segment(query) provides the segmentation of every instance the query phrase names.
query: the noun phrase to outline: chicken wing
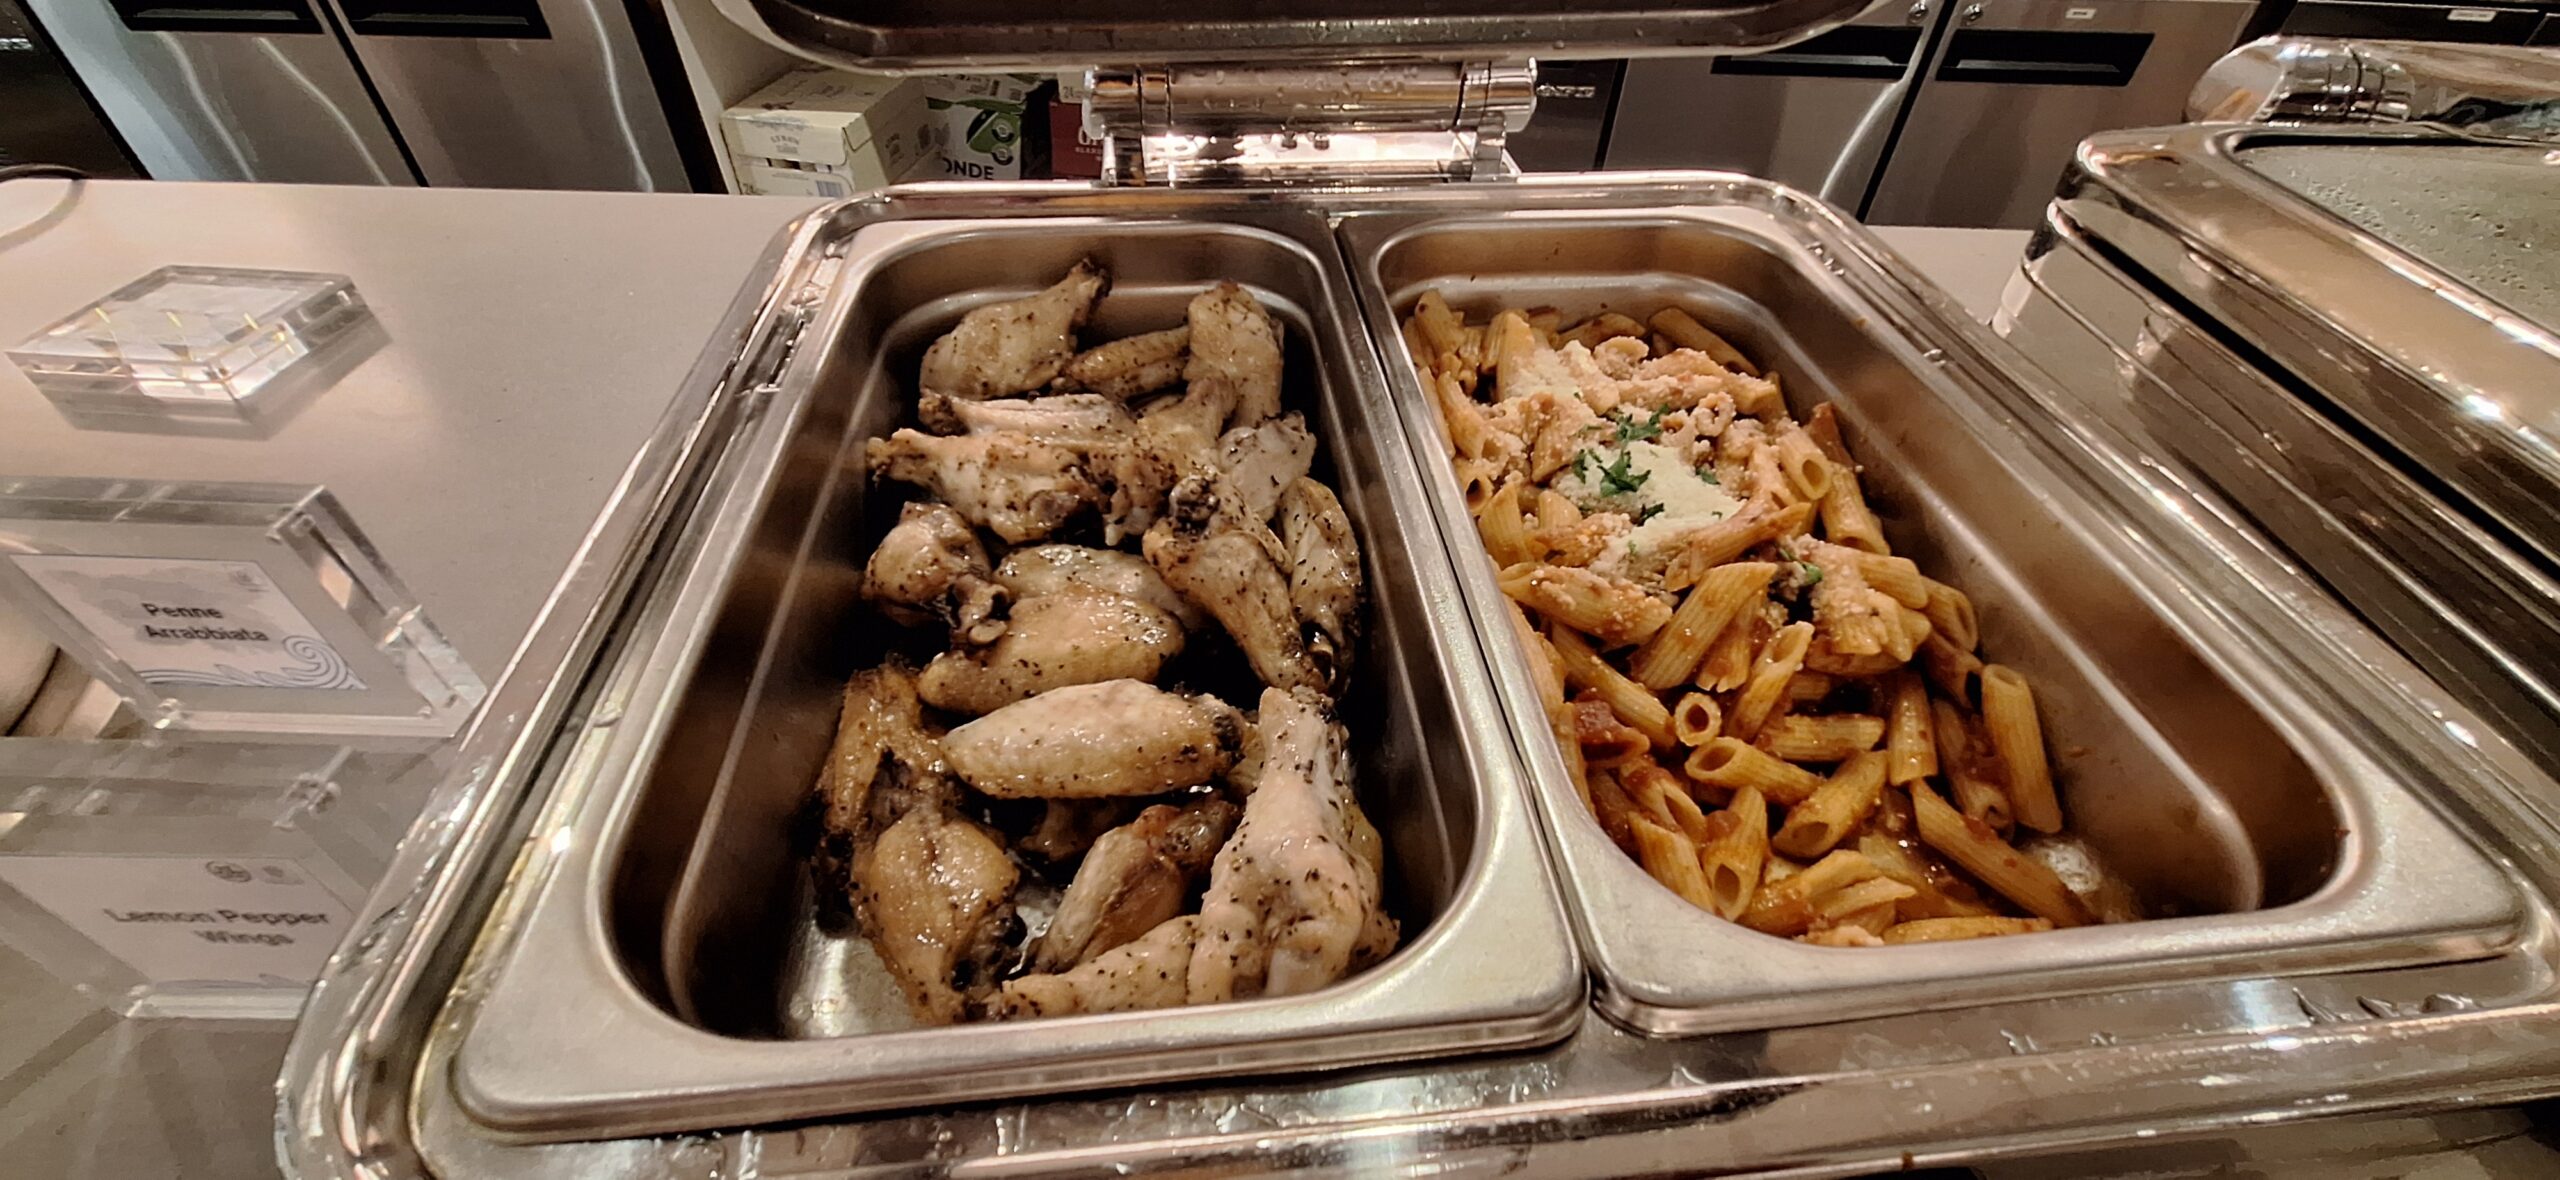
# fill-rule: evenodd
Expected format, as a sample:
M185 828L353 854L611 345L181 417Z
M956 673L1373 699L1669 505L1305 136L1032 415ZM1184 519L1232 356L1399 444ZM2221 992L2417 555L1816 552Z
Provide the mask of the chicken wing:
M862 591L895 620L917 626L932 616L948 624L959 643L984 643L1001 631L1009 593L991 574L983 545L964 519L947 505L913 501L902 507L899 523L886 534L867 563Z
M1136 418L1118 402L1094 393L1031 398L1003 398L975 401L927 396L919 401L919 415L935 432L981 434L1007 432L1038 441L1081 451L1126 440L1135 428Z
M849 887L852 864L868 846L872 836L949 773L939 745L924 728L914 675L903 663L892 661L854 675L843 694L838 730L816 786L823 830L821 877L834 888Z
M866 459L874 476L916 485L951 506L972 524L988 528L1009 543L1021 543L1044 538L1081 512L1102 502L1102 494L1073 450L1008 432L940 437L902 428L887 439L873 439L866 446Z
M1285 557L1278 540L1265 525L1224 504L1225 495L1214 478L1197 476L1186 480L1168 497L1168 514L1147 531L1143 552L1169 585L1213 616L1236 642L1265 684L1280 687L1322 688L1325 679L1307 653L1281 564Z
M1249 520L1268 521L1285 488L1309 472L1317 443L1300 414L1290 413L1268 419L1255 426L1232 429L1220 437L1218 444L1218 462L1228 488L1237 498L1240 512Z
M1070 588L1016 602L1002 634L987 646L945 652L930 662L917 681L924 702L951 712L980 715L1059 687L1124 679L1150 681L1184 647L1184 629L1173 616L1149 604L1116 594L1080 588Z
M1075 332L1086 324L1097 301L1109 287L1109 273L1091 258L1078 263L1062 280L1034 296L984 306L967 313L958 325L928 348L920 367L919 384L922 393L972 401L1025 393L1045 386L1060 373L1075 352Z
M1188 998L1188 975L1199 931L1199 916L1189 915L1166 921L1136 940L1107 951L1088 962L1061 973L1027 975L1008 982L991 1010L1002 1019L1169 1008L1184 1005Z
M1002 963L1020 930L1011 899L1020 875L998 838L978 824L956 816L937 803L914 806L882 832L868 855L856 862L856 894L872 944L905 993L919 1021L946 1025L977 1013L997 989Z
M1185 911L1194 889L1236 823L1238 807L1214 795L1183 807L1160 804L1148 808L1133 821L1106 833L1094 843L1065 892L1049 928L1031 953L1032 969L1041 972L1058 972L1083 964L1105 952L1136 939Z
M1342 506L1329 487L1312 479L1300 478L1290 484L1279 500L1279 536L1288 556L1290 596L1297 616L1306 630L1307 652L1329 686L1338 691L1347 681L1362 599L1363 577L1358 544Z
M1237 400L1225 427L1254 426L1280 412L1281 366L1280 329L1254 297L1233 282L1225 282L1193 299L1187 309L1191 353L1183 377L1196 390L1204 383L1233 387Z
M1084 854L1101 835L1131 819L1140 807L1138 801L1127 799L1044 799L1042 813L1029 832L1015 841L1016 849L1052 863L1066 862Z
M1117 339L1079 354L1068 362L1055 385L1062 392L1086 391L1124 402L1169 387L1182 379L1191 329L1186 326Z
M1121 595L1147 604L1174 615L1187 630L1206 624L1207 616L1171 588L1141 556L1119 551L1067 544L1046 544L1013 550L994 570L994 579L1016 599L1029 599L1073 587Z
M1259 785L1245 805L1244 818L1214 861L1187 980L1187 999L1193 1003L1304 993L1329 985L1394 942L1394 923L1383 913L1379 839L1351 795L1344 729L1324 716L1325 700L1315 692L1267 689L1258 711L1268 750Z
M1235 413L1242 393L1235 382L1223 380L1205 380L1191 384L1181 396L1163 399L1145 409L1141 416L1142 434L1182 468L1213 463L1224 422Z
M1214 698L1178 696L1134 679L1059 688L995 711L950 731L941 741L944 756L960 778L979 791L998 798L1083 798L1164 794L1208 783L1232 764L1241 743L1242 716Z

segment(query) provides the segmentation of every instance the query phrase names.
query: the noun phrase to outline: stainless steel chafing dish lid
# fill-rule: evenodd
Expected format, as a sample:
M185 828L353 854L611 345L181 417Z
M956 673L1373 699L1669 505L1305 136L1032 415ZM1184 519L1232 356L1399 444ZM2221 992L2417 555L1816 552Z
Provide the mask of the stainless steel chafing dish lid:
M1872 0L1289 0L1082 0L1034 6L1008 0L722 0L732 18L758 17L774 39L812 57L864 68L906 70L985 70L1217 61L1324 61L1383 56L1445 60L1518 60L1536 56L1595 56L1772 48L1814 35L1858 15Z
M2426 128L2285 129L2191 127L2100 135L2082 144L2053 211L2057 224L2080 231L2117 266L2194 313L2325 413L2369 437L2384 456L2541 567L2560 568L2560 274L2544 257L2560 233L2560 160L2548 147L2483 141Z
M2304 124L2428 123L2473 133L2540 140L2560 139L2560 55L2542 47L2271 36L2239 47L2212 66L2191 92L2186 109L2190 121Z

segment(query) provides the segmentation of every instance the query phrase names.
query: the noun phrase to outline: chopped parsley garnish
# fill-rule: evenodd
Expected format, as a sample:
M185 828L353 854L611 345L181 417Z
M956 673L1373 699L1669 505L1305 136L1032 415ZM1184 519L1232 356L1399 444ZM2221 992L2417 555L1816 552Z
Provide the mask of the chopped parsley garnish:
M1802 575L1802 585L1808 589L1820 582L1823 577L1823 572L1819 566L1806 562L1798 562Z
M1631 470L1632 452L1621 451L1614 462L1603 469L1603 495L1637 492L1649 477L1649 472Z
M1575 454L1572 465L1573 473L1577 479L1586 483L1590 480L1589 467L1592 453L1587 450L1578 450Z
M1643 505L1636 513L1633 518L1635 525L1640 526L1665 510L1665 505L1659 504Z
M1720 480L1714 469L1712 464L1700 465L1696 470L1698 478L1709 485L1720 486Z
M1654 410L1647 421L1639 422L1630 415L1612 415L1616 425L1616 441L1621 448L1633 441L1648 441L1658 438L1662 432L1661 423L1663 411Z

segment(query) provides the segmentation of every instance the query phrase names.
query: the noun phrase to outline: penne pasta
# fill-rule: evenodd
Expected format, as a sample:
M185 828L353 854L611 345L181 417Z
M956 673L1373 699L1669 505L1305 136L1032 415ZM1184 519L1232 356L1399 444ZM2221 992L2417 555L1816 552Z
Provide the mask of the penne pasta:
M1845 762L1812 795L1790 809L1782 826L1770 839L1771 847L1787 855L1805 858L1822 856L1853 832L1877 806L1885 787L1886 755L1870 752L1856 755Z
M1856 925L1875 935L1893 924L1897 904L1917 893L1909 886L1885 876L1878 876L1841 888L1812 901L1815 929L1831 926Z
M1835 647L1828 636L1818 636L1810 644L1803 658L1803 666L1815 671L1843 678L1860 679L1882 676L1907 663L1907 658L1897 658L1889 650L1866 654L1847 654Z
M1683 772L1695 783L1729 790L1756 789L1771 801L1792 807L1810 797L1825 781L1819 776L1733 738L1723 736L1693 750L1683 764Z
M1860 552L1856 562L1860 574L1870 586L1892 598L1901 606L1913 610L1922 610L1929 602L1931 581L1921 574L1916 564L1907 558Z
M1664 574L1664 587L1676 590L1687 588L1714 568L1732 561L1754 545L1803 532L1813 517L1812 505L1797 504L1773 508L1748 508L1730 518L1690 532L1680 542L1681 548L1670 560Z
M1967 817L1924 785L1910 792L1922 841L2008 900L2057 926L2080 926L2091 920L2086 908L2053 871L2002 840L1980 821Z
M1880 872L1913 889L1913 894L1897 903L1896 914L1902 920L1934 917L1987 916L1994 912L1971 894L1970 888L1939 881L1929 865L1916 853L1890 837L1874 833L1861 834L1856 849L1879 867ZM1955 889L1964 889L1960 896Z
M1685 693L1671 708L1671 729L1676 740L1683 746L1694 747L1704 744L1721 734L1722 709L1713 698L1702 692Z
M1531 674L1538 688L1540 700L1550 711L1565 704L1565 687L1555 648L1528 620L1524 612L1517 603L1506 600L1509 617L1515 633L1530 666Z
M1530 563L1507 566L1496 575L1497 586L1509 597L1554 623L1566 625L1612 648L1643 642L1668 622L1673 609L1633 583L1582 568Z
M1479 533L1487 551L1500 567L1537 562L1546 557L1546 547L1535 540L1519 503L1524 483L1516 478L1505 482L1475 513Z
M1884 930L1881 936L1885 943L1894 945L1927 942L1949 941L2047 931L2055 928L2053 923L2041 918L2021 918L1998 916L1952 916L1908 920Z
M1623 769L1620 773L1621 785L1651 814L1667 815L1673 822L1671 826L1696 841L1703 838L1707 816L1691 796L1678 776L1656 764L1648 762Z
M1668 621L1628 658L1629 676L1637 682L1658 691L1690 680L1716 636L1748 605L1761 595L1779 568L1770 562L1733 562L1710 569L1692 585Z
M1461 458L1455 462L1455 474L1460 487L1462 501L1471 512L1480 507L1494 493L1500 471L1499 466L1487 460L1472 458Z
M1709 329L1685 312L1676 308L1665 308L1653 315L1648 322L1654 331L1677 347L1693 349L1706 354L1721 365L1756 378L1762 371L1725 338Z
M1598 814L1589 780L1590 769L1581 756L1572 706L1559 703L1549 706L1548 719L1563 761L1568 779L1585 809Z
M1785 761L1835 763L1872 749L1886 736L1887 719L1858 713L1816 716L1784 715L1772 719L1763 726L1752 743Z
M1791 702L1798 705L1821 701L1830 696L1840 682L1837 678L1825 673L1801 670L1789 681L1788 694Z
M1549 639L1558 656L1559 667L1568 686L1597 694L1620 719L1643 734L1655 749L1671 749L1678 745L1670 730L1669 710L1649 691L1625 677L1603 659L1579 633L1561 625L1551 628Z
M1827 494L1831 478L1831 466L1811 440L1799 429L1785 429L1776 434L1774 451L1780 472L1796 500L1816 504ZM1914 566L1912 576L1919 576Z
M1640 808L1626 795L1613 772L1595 768L1586 775L1594 815L1606 835L1624 851L1632 855L1635 848L1630 820L1640 814Z
M1879 876L1879 870L1860 853L1836 850L1802 871L1773 882L1764 882L1738 920L1745 926L1766 933L1790 936L1805 932L1815 917L1814 903L1823 896Z
M1693 681L1697 687L1714 691L1729 691L1740 687L1748 677L1754 654L1759 648L1767 599L1764 592L1751 599L1711 644Z
M1642 337L1646 335L1646 326L1628 316L1614 312L1604 312L1583 321L1561 334L1566 343L1579 343L1588 348L1595 347L1606 340L1623 336Z
M1435 356L1456 350L1462 318L1450 308L1437 291L1425 291L1417 301L1413 318L1428 345L1428 355Z
M1581 523L1582 514L1569 498L1551 489L1541 489L1538 495L1535 512L1540 530L1569 529Z
M1886 744L1889 764L1888 781L1898 786L1918 781L1941 771L1930 701L1921 678L1906 666L1889 674L1881 688L1888 725Z
M1596 694L1587 692L1571 704L1575 745L1585 766L1614 769L1640 759L1650 764L1651 743L1640 730L1621 721L1613 708Z
M2032 690L2022 676L2005 666L1987 665L1980 672L1983 723L1992 750L2003 771L2010 810L2019 824L2045 834L2059 832L2063 820L2046 757Z
M1764 870L1769 863L1767 805L1759 790L1747 787L1738 790L1725 808L1707 816L1705 837L1698 841L1701 862L1708 878L1712 911L1729 920L1738 918L1748 907L1761 882Z
M1773 370L1762 373L1759 384L1748 384L1734 391L1737 413L1742 416L1767 421L1783 420L1787 414L1780 374Z
M1972 727L1963 714L1945 700L1931 700L1932 726L1939 752L1940 776L1946 781L1958 809L2006 838L2014 825L2014 818L2004 789L1983 774L1982 759L1971 736Z
M1925 677L1938 693L1950 699L1969 705L1978 698L1978 676L1984 664L1969 652L1958 649L1944 638L1934 634L1923 641L1917 655Z
M1922 608L1935 633L1960 652L1972 652L1979 647L1978 621L1972 601L1961 591L1932 579L1924 579L1928 596Z
M1653 878L1698 908L1714 911L1714 904L1695 844L1685 835L1640 815L1631 818L1630 827L1638 861Z
M1726 717L1726 734L1745 741L1752 739L1777 707L1787 702L1786 683L1804 664L1807 649L1812 639L1812 624L1798 622L1780 628L1758 654L1750 674Z

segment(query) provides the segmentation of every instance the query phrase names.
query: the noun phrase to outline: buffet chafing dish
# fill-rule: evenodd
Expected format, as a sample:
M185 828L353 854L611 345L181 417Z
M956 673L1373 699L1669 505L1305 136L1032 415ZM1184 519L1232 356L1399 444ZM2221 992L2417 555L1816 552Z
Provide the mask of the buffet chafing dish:
M2215 1134L2275 1121L2532 1097L2560 1089L2549 820L2528 805L2554 789L2518 749L2341 608L2210 487L2153 456L2139 420L2062 393L1837 211L1779 185L1718 173L1536 178L1485 184L1326 182L1288 130L1219 124L1251 149L1224 155L1143 114L1124 124L1131 177L1293 180L1288 187L913 186L830 205L794 226L738 301L462 749L460 760L312 997L284 1075L279 1147L292 1175L1244 1174L1281 1170L1835 1174ZM824 737L812 699L833 668L794 642L834 627L861 494L840 456L884 418L881 369L971 300L1018 290L1085 246L1118 254L1140 295L1236 276L1281 310L1320 377L1321 426L1372 554L1388 744L1368 757L1431 775L1397 820L1409 912L1431 919L1395 961L1305 1000L829 1041L819 977L781 972L797 900L772 832ZM1881 956L1847 974L1699 917L1593 855L1586 818L1558 804L1551 746L1505 724L1521 670L1484 615L1483 563L1438 465L1438 425L1404 374L1395 318L1413 283L1456 276L1488 295L1548 289L1555 303L1645 293L1709 313L1840 401L1907 534L1983 588L1986 622L2064 681L2056 703L2107 761L2159 776L2110 817L2104 800L2076 800L2123 842L2186 841L2153 884L2222 914L2017 940L1985 957ZM1814 32L1856 6L1804 3L1712 11L1628 4L1590 28L1737 44ZM1508 74L1458 71L1452 119L1405 142L1411 176L1482 176L1506 120L1482 94ZM827 53L936 65L950 44L806 4L772 23ZM1199 46L1143 22L1115 44L1143 63ZM1183 74L1136 72L1122 93L1181 105ZM1565 899L1602 1003L1575 1004ZM1319 47L1245 40L1229 52L1303 60ZM1414 31L1409 45L1484 47L1482 33ZM2194 811L2170 833L2141 813L2161 798ZM988 60L1057 62L995 37ZM1338 117L1337 146L1371 132Z

